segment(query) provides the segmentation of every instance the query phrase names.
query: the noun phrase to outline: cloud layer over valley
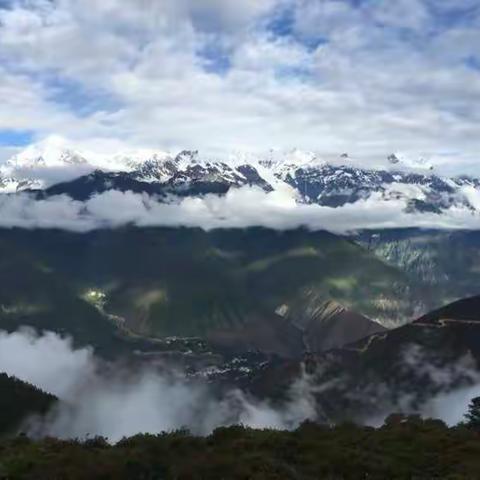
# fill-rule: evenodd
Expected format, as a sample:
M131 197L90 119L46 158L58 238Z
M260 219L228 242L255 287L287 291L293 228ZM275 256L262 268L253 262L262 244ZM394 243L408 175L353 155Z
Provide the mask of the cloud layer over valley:
M306 419L315 419L316 413L308 377L299 378L292 386L289 400L281 407L274 407L267 402L258 401L235 389L219 395L208 385L187 380L175 372L165 373L145 366L131 371L120 365L102 365L95 357L90 349L73 349L70 341L48 332L40 336L27 329L10 334L0 331L0 372L6 372L56 395L62 402L51 411L44 422L36 421L29 424L29 432L36 435L52 435L65 438L101 435L113 441L139 433L157 433L186 428L197 434L207 434L219 426L238 423L257 428L293 428Z
M377 195L335 208L324 206L298 203L291 192L278 190L268 193L254 187L233 188L224 196L209 194L201 197L171 198L166 202L154 196L111 190L94 196L84 202L76 201L65 195L59 195L40 200L27 193L20 193L13 195L0 195L0 228L54 228L82 232L102 228L114 228L130 225L143 227L156 226L176 227L181 226L207 229L222 228L242 228L260 226L281 230L304 227L314 230L324 229L340 233L366 228L418 227L430 228L480 229L480 215L468 209L454 206L440 214L432 213L407 213L405 199L393 199L385 202ZM467 189L472 201L479 203L478 190Z
M323 421L322 396L329 402L329 384L316 383L315 375L303 375L292 383L286 402L275 406L267 401L260 401L238 390L217 391L210 385L187 379L178 373L145 366L133 368L121 364L109 365L97 359L90 348L74 349L69 340L49 332L39 335L27 328L10 334L0 331L0 371L18 377L58 396L60 403L53 407L44 419L32 418L23 427L32 435L52 435L64 438L82 438L98 435L104 436L113 442L138 433L157 433L188 427L194 434L207 434L219 426L238 424L259 428L293 429L306 419ZM416 403L414 391L387 392L385 383L371 381L366 391L359 390L355 395L364 395L365 403L379 396L376 405L378 416L366 420L367 424L378 425L392 412L419 413L427 417L440 418L452 425L461 421L471 399L480 393L480 376L468 359L442 368L411 355L405 365L414 368L421 368L427 378L440 388L441 393L429 396L419 392L420 403ZM453 387L459 378L470 378L470 386ZM391 405L384 399L394 393L398 401ZM347 372L340 371L336 381L340 381Z

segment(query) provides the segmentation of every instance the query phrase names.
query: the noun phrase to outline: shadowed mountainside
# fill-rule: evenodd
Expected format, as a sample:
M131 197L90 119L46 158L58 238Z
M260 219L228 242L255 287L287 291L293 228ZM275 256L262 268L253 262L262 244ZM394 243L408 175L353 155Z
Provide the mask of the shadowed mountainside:
M480 296L459 301L430 313L412 323L390 331L374 334L361 340L327 352L309 355L304 359L321 413L326 421L336 421L350 419L373 421L383 413L394 412L416 413L426 410L431 399L480 384ZM293 361L273 362L252 380L250 387L257 395L282 398L292 379L297 377L301 370L301 363Z
M35 414L44 415L57 399L53 395L46 393L34 386L19 380L4 373L0 373L0 435L8 433L13 433L23 420L29 416Z
M351 237L357 242L385 262L403 271L411 278L433 287L442 304L447 304L459 299L480 294L480 231L459 231L410 229L382 230L364 231Z
M118 332L131 341L143 337L200 337L226 348L240 351L255 350L287 356L296 356L306 351L336 347L382 329L381 323L390 326L408 321L432 301L433 295L414 285L405 274L379 260L353 242L329 233L300 230L281 232L257 228L241 230L213 230L160 228L144 229L127 228L79 234L61 231L0 230L0 328L12 330L22 324L72 334L77 341L112 350L118 347Z

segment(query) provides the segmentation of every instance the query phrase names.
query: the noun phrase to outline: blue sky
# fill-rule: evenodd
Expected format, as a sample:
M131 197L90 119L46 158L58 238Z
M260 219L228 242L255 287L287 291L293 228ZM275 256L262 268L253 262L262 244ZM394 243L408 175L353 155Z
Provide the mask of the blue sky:
M25 130L14 130L4 129L0 131L0 146L14 147L23 146L27 145L31 143L33 139L33 135L31 131Z
M214 152L295 147L334 156L346 151L366 161L400 151L416 156L425 156L454 168L475 165L480 147L480 114L477 107L480 96L480 3L476 0L244 0L164 0L110 0L104 3L93 0L0 0L0 94L3 102L0 114L0 154L52 135L64 136L72 142L100 149L121 149L127 146L169 149L192 147Z

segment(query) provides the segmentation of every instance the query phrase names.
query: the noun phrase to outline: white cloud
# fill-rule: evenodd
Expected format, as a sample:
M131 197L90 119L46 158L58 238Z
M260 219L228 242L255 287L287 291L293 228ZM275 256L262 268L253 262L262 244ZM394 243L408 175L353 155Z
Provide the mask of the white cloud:
M92 354L90 349L73 349L69 340L48 332L39 337L29 329L10 334L0 332L0 371L29 382L58 396L62 402L47 416L45 423L31 423L29 429L31 433L39 435L52 435L64 438L74 438L101 435L113 441L139 433L158 433L186 427L198 434L207 434L219 426L237 423L258 428L293 428L307 418L313 419L316 415L314 403L308 377L300 377L292 386L288 401L281 407L272 407L268 402L255 400L238 390L233 390L217 396L207 384L189 381L178 373L165 371L160 372L149 366L138 366L130 371L121 365L107 365L100 362Z
M40 386L44 390L61 397L65 396L75 388L79 375L89 376L94 372L90 368L93 353L90 349L74 350L69 339L62 339L57 335L51 332L47 332L39 338L33 330L24 329L10 334L0 330L0 371L5 372L10 375L14 375L26 382Z
M472 206L473 208L478 209L480 208L480 191L470 186L466 186L461 189L462 194L466 197L468 201Z
M385 25L405 28L417 31L425 30L431 27L432 21L429 11L424 1L420 0L399 0L395 2L384 2L376 5L369 9L369 13L378 21Z
M124 364L108 364L95 357L90 348L74 349L70 340L50 332L39 335L27 328L10 334L0 331L0 371L29 382L58 396L61 402L48 413L45 419L32 419L22 427L33 435L48 435L63 438L81 438L98 435L104 436L113 442L138 433L158 433L186 427L196 434L207 434L217 427L239 423L256 428L293 429L306 419L314 420L321 411L321 398L329 397L347 372L341 372L333 382L324 382L319 378L302 373L291 385L285 403L274 406L267 401L261 401L237 389L215 393L209 385L198 380L188 379L178 372L140 364L129 368ZM469 354L455 362L439 366L434 352L428 352L417 346L411 346L404 351L409 354L400 366L412 379L412 385L418 385L418 378L428 379L428 391L411 389L404 385L395 390L379 379L354 392L345 392L346 398L361 405L375 401L376 416L366 419L367 424L380 426L388 415L394 412L420 413L427 418L441 418L452 426L463 420L470 399L480 394L479 376L473 359Z
M425 418L439 418L451 426L455 425L463 421L471 399L479 395L480 391L480 377L474 357L468 352L454 360L442 358L439 352L418 344L408 344L403 346L400 360L397 365L398 378L409 378L410 382L398 384L395 388L387 382L370 382L358 397L376 407L374 416L367 419L366 423L375 426L380 426L391 413L418 414ZM360 394L356 392L354 398Z
M348 152L363 158L377 158L398 150L417 155L442 156L452 163L473 165L480 145L478 103L480 96L480 72L467 63L477 55L478 20L471 11L468 16L452 13L453 22L447 24L445 17L434 12L452 11L452 3L417 0L366 2L295 0L202 1L190 0L118 0L77 2L70 0L24 2L13 0L11 8L0 10L0 56L2 64L3 99L0 128L31 129L40 137L54 132L86 143L103 138L139 146L173 149L193 147L216 152L233 149L262 150L272 147L297 147L328 153ZM279 35L267 27L275 17L291 35ZM471 7L471 2L465 1L455 7L460 10Z
M150 226L176 226L199 227L207 230L217 228L244 228L254 226L261 226L280 230L304 227L314 230L324 229L339 233L343 233L364 228L389 228L412 227L456 229L480 229L480 215L465 208L453 207L441 214L427 213L405 213L405 200L394 197L388 201L381 199L380 194L373 194L367 199L335 208L297 203L293 193L286 189L267 193L257 188L243 187L231 190L225 196L207 195L203 197L171 198L168 203L153 196L112 190L96 195L84 202L75 201L66 196L54 196L44 200L36 200L27 194L6 195L0 196L0 227L43 228L57 228L81 232L101 228L114 228L129 224L141 227Z

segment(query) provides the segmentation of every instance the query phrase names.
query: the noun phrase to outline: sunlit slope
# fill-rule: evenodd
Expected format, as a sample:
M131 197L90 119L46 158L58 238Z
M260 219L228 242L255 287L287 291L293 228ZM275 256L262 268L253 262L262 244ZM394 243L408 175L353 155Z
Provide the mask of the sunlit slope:
M389 325L407 321L431 299L400 271L386 264L353 242L329 233L300 230L281 232L257 228L241 230L221 230L206 232L199 229L133 229L106 230L83 234L55 231L4 230L0 232L0 323L34 323L48 329L49 322L68 331L73 321L79 329L104 329L106 314L129 332L146 336L195 336L232 341L227 337L234 332L233 344L240 336L246 347L260 327L267 339L261 349L268 349L268 336L283 328L296 344L285 349L300 349L306 331L322 335L321 323L332 318L332 312L355 312L351 319L352 325L361 317ZM353 327L351 341L364 335L365 327L360 335ZM305 342L316 346L317 341Z
M115 327L106 320L95 307L84 301L79 295L79 288L68 271L73 253L66 245L64 251L55 249L60 245L55 245L50 252L59 263L67 267L67 271L52 267L53 263L48 260L48 252L42 251L41 242L36 243L36 232L24 232L2 231L0 235L0 329L13 331L22 326L28 326L40 331L49 330L72 336L75 345L90 345L101 350L105 353L116 351L120 352L127 347L119 338Z

